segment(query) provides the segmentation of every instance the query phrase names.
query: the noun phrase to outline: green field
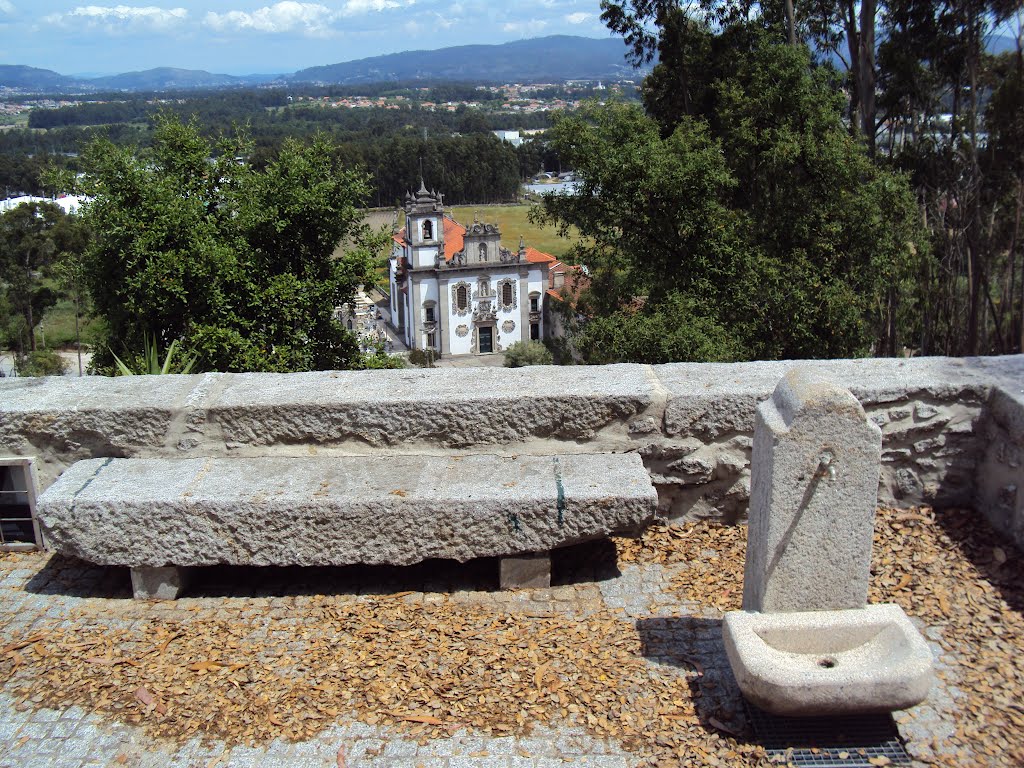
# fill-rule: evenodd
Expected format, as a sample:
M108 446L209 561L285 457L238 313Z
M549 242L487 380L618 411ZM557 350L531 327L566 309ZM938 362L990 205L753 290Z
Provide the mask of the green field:
M36 329L36 335L37 343L52 349L73 347L75 340L75 312L73 303L69 300L63 299L47 311L42 322ZM80 320L80 334L82 342L87 344L91 340L92 334L88 331L95 320L82 316Z
M523 237L526 245L559 258L565 254L573 243L570 239L560 237L553 226L541 227L527 221L527 214L532 206L521 204L472 207L474 206L456 206L446 211L461 224L466 225L472 223L474 217L483 222L497 224L502 234L502 244L513 251L518 245L520 235Z

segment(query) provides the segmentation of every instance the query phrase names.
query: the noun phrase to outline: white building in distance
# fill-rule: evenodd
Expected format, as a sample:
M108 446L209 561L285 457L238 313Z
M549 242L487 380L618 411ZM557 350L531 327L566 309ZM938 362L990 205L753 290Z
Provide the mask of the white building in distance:
M406 228L395 236L389 267L390 289L390 322L410 349L432 350L442 355L480 355L503 351L516 342L542 339L546 335L544 311L550 265L557 263L554 257L528 247L521 241L515 253L501 246L498 226L475 221L467 228L444 213L441 194L428 191L423 184L415 196L406 194Z

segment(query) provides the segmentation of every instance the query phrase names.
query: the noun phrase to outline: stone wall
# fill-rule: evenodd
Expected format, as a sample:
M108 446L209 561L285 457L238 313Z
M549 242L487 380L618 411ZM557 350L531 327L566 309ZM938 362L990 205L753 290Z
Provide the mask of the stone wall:
M0 454L37 457L37 472L44 489L72 462L91 457L137 457L371 455L377 460L400 453L453 453L546 454L638 451L659 490L660 510L668 517L720 516L732 522L744 516L749 493L749 464L756 403L768 397L785 371L798 363L851 390L883 432L883 464L878 498L881 504L974 504L1002 529L1024 544L1024 515L1020 493L1024 447L1024 356L967 359L937 358L580 367L486 368L272 374L214 374L157 377L14 379L0 381Z

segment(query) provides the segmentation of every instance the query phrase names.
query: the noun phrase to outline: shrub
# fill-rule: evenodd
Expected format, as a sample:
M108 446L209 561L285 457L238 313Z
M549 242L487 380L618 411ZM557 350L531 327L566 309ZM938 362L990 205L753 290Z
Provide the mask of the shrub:
M517 342L509 347L505 354L505 367L521 367L533 365L553 365L553 357L551 353L541 342L535 341Z
M23 355L16 356L15 367L19 376L32 377L62 375L67 371L67 362L56 352L52 350L40 350Z

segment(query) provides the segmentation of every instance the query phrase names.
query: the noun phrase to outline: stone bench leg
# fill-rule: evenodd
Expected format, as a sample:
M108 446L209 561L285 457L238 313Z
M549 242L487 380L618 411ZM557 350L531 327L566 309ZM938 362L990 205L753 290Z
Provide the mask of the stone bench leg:
M134 599L159 600L176 600L187 584L187 569L173 566L161 567L131 567L131 579Z
M548 588L551 583L551 560L550 551L534 554L525 554L512 557L502 557L500 561L500 588L504 590L522 588Z

